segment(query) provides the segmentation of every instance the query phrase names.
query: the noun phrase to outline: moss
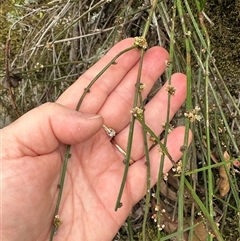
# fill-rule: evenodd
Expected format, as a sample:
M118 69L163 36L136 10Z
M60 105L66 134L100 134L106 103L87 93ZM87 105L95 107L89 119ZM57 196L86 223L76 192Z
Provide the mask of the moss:
M214 24L214 26L208 26L210 36L211 40L211 48L214 54L216 60L216 64L220 70L230 91L232 95L238 97L239 91L239 83L236 89L236 79L239 79L240 75L240 34L239 36L240 28L240 5L238 0L232 1L222 1L216 0L214 1L209 1L206 5L206 11L209 17Z
M22 12L21 8L16 7L15 2L18 4L21 4L21 1L3 1L5 2L1 4L0 14L1 34L0 39L2 51L1 50L0 61L0 69L4 69L4 47L8 38L9 38L9 31L12 24L14 22L18 20L22 13ZM15 56L19 50L19 49L22 45L24 38L24 34L23 34L21 29L20 29L15 25L16 26L11 29L11 56Z
M148 222L147 224L146 233L146 241L148 241L157 240L158 236L157 233L158 235L157 227L155 224L154 226L152 222ZM142 233L138 233L137 237L139 241L140 240L143 240L143 235Z
M231 216L230 213L226 219L226 221L228 225L224 225L224 227L222 228L223 234L223 238L224 236L225 240L233 241L238 240L239 236L238 224L239 222L239 214L235 213L234 212Z

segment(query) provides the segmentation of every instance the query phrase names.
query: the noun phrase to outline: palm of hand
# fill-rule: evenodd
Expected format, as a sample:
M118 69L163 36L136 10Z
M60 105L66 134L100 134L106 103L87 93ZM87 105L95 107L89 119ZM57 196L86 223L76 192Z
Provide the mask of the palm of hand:
M59 235L62 240L74 240L74 236L81 237L85 240L94 240L104 234L104 239L110 239L113 233L101 233L104 226L108 226L111 231L116 233L121 224L124 220L132 204L131 196L126 193L123 198L126 207L123 212L115 212L114 207L124 166L120 158L116 158L116 154L106 134L101 131L93 139L84 144L72 145L71 152L72 157L69 160L62 200L61 217L64 221L56 238L57 241ZM27 237L23 240L46 240L49 235L49 230L53 216L54 207L58 191L59 175L61 168L59 157L64 155L62 147L44 156L38 157L20 158L12 162L11 165L18 165L15 172L9 173L9 177L13 182L5 188L13 191L7 191L8 195L14 194L14 199L8 199L8 203L4 203L4 212L9 213L13 212L18 214L14 219L12 230L14 233L18 229L23 236L27 233ZM102 226L97 234L95 227L100 225ZM22 229L23 224L27 224L26 229ZM9 169L8 164L3 167ZM94 150L89 153L89 149ZM34 189L34 195L31 194ZM11 175L15 175L14 179ZM21 216L21 220L17 219ZM29 162L31 164L26 166Z
M66 146L60 143L68 143L71 138L76 140L70 141L71 147L71 158L69 159L59 214L63 222L54 240L111 240L128 215L132 207L146 192L146 169L141 128L136 122L135 127L131 157L136 161L129 169L127 181L121 201L123 205L116 213L114 209L124 170L123 155L117 150L101 127L103 121L99 120L92 129L84 129L84 125L78 134L71 123L71 116L66 119L61 119L61 113L57 114L58 118L51 116L51 109L43 120L51 123L47 131L40 120L32 124L41 114L41 107L35 111L36 119L33 114L28 114L7 129L6 133L9 138L6 142L5 155L7 161L3 161L4 179L3 191L7 193L3 200L4 209L3 216L6 220L6 236L13 237L9 240L35 240L48 240L58 192L59 176L62 166ZM135 51L120 57L117 67L113 66L97 81L102 84L91 88L92 95L87 97L81 109L82 112L97 113L104 117L104 123L117 131L116 141L125 151L129 129L130 114L135 88L133 76L136 76L139 53ZM61 96L57 102L71 109L75 109L76 101L73 96L79 97L79 90L84 90L89 79L101 70L112 57L122 49L132 44L132 39L127 39L117 45L100 61L74 84L75 88L71 87ZM166 51L160 48L154 48L146 53L143 68L142 77L148 88L142 96L145 98L156 79L163 71L165 67ZM165 121L167 94L164 88L147 106L145 112L146 122L157 135L163 130L161 124ZM171 102L170 118L174 115L185 99L185 76L178 74L172 77L172 84L178 88ZM178 160L182 154L179 149L183 141L184 128L177 128L169 135L167 148L174 160ZM156 183L158 172L160 154L157 147L150 150L151 166L151 184ZM172 165L166 158L164 168L167 172ZM29 120L30 134L23 120ZM62 127L66 126L69 130L64 133ZM85 137L76 137L84 132ZM155 108L162 102L161 108ZM54 106L55 113L59 107ZM109 82L110 77L115 81ZM158 118L158 122L152 121ZM163 56L159 60L159 55ZM14 133L13 138L10 133Z

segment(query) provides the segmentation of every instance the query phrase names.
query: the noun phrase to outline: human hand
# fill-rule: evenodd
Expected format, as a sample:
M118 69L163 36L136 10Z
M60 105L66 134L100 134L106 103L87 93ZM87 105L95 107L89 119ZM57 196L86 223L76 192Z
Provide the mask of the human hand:
M2 194L2 223L1 230L3 240L12 241L16 240L33 241L48 240L58 193L59 176L61 171L66 145L71 144L71 157L68 163L64 189L59 214L63 222L54 240L59 241L92 240L111 240L125 220L131 209L146 193L146 169L141 126L137 121L135 125L131 158L136 162L129 167L128 177L122 198L123 206L115 212L114 209L125 166L123 164L124 157L112 143L102 127L103 124L116 130L117 134L113 139L125 151L127 146L129 124L135 89L135 84L140 53L135 49L126 53L117 60L117 64L110 67L92 87L90 92L86 96L80 109L80 113L74 110L81 95L88 84L96 75L117 53L133 44L133 39L126 39L117 44L97 63L84 74L68 89L61 96L55 103L44 104L27 113L10 125L2 129ZM168 54L163 48L153 47L146 52L144 59L141 81L147 85L142 93L145 98L156 80L164 71ZM158 93L145 107L145 117L147 125L158 135L164 130L161 124L165 122L167 109L167 94L165 86ZM179 73L172 76L172 85L176 87L176 93L171 99L170 117L172 117L185 100L186 92L186 80L185 75ZM181 156L180 146L183 145L184 127L178 127L168 135L167 148L174 161L178 161ZM150 150L151 168L151 185L155 184L157 180L161 154L156 147ZM165 174L173 164L165 157L164 168Z

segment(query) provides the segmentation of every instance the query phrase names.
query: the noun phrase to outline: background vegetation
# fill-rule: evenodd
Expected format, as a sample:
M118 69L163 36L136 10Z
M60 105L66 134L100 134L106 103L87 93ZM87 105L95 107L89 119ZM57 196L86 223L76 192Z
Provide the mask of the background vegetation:
M159 0L154 11L149 31L146 36L149 46L161 45L170 51L171 59L165 75L159 78L148 99L160 88L170 74L177 71L186 73L188 78L188 94L187 101L171 123L175 126L184 124L194 131L194 140L190 148L184 152L184 157L177 167L170 172L167 180L160 180L157 186L152 189L156 196L151 198L150 203L144 198L135 206L129 218L116 236L114 240L222 240L237 241L240 236L240 204L239 195L240 179L239 175L240 143L240 28L240 0L184 1ZM85 1L77 0L15 0L7 1L1 0L0 21L2 28L1 36L0 75L2 79L0 102L1 126L11 122L29 110L47 101L53 101L83 73L108 51L115 43L127 37L141 36L152 6L150 1L145 0ZM146 206L150 206L149 213L145 214Z

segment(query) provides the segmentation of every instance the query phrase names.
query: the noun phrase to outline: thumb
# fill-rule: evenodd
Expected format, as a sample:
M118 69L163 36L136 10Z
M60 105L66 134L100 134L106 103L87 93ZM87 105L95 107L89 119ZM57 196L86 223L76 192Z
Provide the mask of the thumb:
M66 107L56 103L46 103L30 111L10 125L3 129L3 136L5 144L14 151L14 157L19 157L25 155L39 155L48 153L56 149L60 143L67 144L77 144L86 141L99 131L103 123L103 119L100 115L85 114L69 109Z

